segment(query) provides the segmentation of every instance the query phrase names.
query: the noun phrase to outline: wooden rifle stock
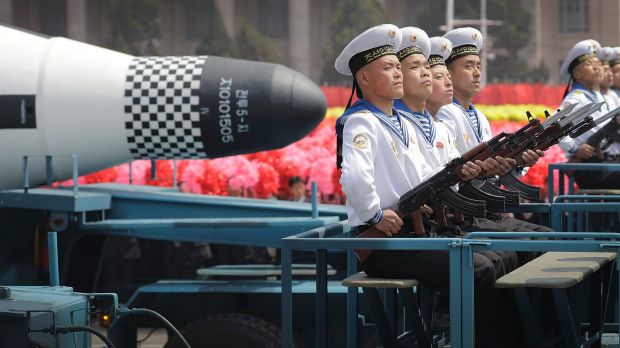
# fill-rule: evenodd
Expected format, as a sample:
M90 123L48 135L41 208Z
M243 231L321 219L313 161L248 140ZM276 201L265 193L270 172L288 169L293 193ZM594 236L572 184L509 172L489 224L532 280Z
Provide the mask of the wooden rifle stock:
M461 163L454 169L457 176L462 179L464 176L462 171L464 164L470 161L474 162L478 160L484 161L493 154L493 152L486 142L483 142L472 148L466 152L461 156Z
M446 206L443 204L442 204L432 207L435 221L436 221L439 227L447 227L448 225L446 213Z
M454 218L454 222L456 225L460 225L464 224L464 216L462 212L454 210L453 212Z

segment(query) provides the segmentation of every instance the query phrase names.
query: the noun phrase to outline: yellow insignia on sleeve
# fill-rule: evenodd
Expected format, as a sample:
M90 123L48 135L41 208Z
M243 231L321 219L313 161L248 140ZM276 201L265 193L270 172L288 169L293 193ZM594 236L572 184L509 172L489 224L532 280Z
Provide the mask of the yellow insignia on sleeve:
M464 136L464 141L467 143L469 141L469 137L467 133L464 133L463 138Z
M391 144L393 151L396 154L394 155L398 155L398 154L395 142L393 141L392 140Z
M583 94L583 92L579 90L578 90L573 93L575 94Z
M353 144L356 148L363 149L368 147L369 141L368 135L365 133L359 133L353 137Z

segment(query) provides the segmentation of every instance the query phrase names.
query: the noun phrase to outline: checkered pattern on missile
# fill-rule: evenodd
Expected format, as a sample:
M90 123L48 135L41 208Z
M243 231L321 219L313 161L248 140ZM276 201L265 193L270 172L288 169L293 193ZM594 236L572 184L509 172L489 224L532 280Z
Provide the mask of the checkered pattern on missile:
M128 70L125 86L124 106L126 133L131 153L135 159L206 158L206 152L201 137L199 95L202 70L206 57L138 57L133 59Z

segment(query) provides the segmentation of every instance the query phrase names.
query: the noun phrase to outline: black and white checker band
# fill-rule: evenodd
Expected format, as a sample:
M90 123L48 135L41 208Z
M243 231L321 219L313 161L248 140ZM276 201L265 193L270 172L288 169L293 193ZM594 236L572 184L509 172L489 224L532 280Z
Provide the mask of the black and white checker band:
M126 133L132 156L137 159L207 158L205 145L201 139L202 135L200 124L200 83L206 57L202 56L194 57L142 57L134 58L129 67L125 85L124 105Z

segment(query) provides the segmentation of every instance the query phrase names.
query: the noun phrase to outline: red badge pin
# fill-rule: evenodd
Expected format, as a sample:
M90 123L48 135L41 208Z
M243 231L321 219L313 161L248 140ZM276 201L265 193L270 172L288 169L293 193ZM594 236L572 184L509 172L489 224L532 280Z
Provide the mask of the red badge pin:
M440 141L436 142L436 147L439 148L443 148L444 146L445 145L441 142Z

